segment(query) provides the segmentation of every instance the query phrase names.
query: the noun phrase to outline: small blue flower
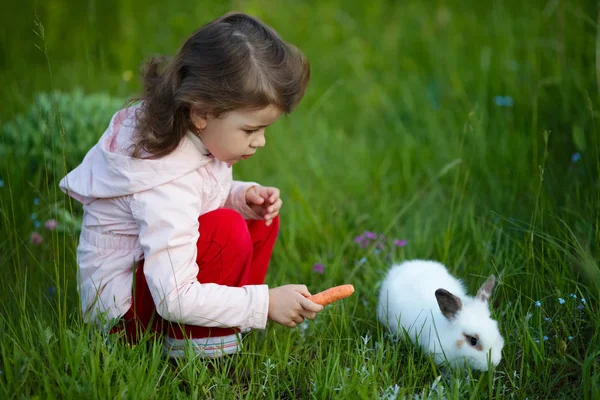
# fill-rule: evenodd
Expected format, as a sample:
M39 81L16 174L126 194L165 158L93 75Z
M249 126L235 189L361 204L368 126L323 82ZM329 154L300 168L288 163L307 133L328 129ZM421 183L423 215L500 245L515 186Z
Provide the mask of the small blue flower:
M367 258L366 257L362 257L358 262L360 264L362 264L366 262L367 260Z
M573 340L573 336L568 336L568 340Z
M543 336L543 340L546 341L548 340L548 336Z
M37 219L37 215L36 213L32 213L30 216L30 219L33 221Z
M39 197L38 199L37 197L33 199L33 204L37 206L37 204L38 206L40 202Z
M572 157L571 158L571 159L573 163L577 163L581 158L581 154L579 152L573 153Z
M494 96L494 101L497 106L504 107L511 107L514 105L514 101L512 97L508 96Z
M541 303L539 300L535 302L535 306L537 307L541 307Z
M546 317L545 320L545 321L549 321L548 322L552 320L550 317Z
M577 309L582 310L584 309L584 305L581 304L577 306Z
M41 222L37 220L35 221L34 222L34 226L37 230L37 228L41 227Z
M583 304L586 304L586 299L584 298L582 298L580 299Z
M1 178L0 181L0 188L4 187L4 182Z
M561 305L565 303L565 300L562 298L558 298L559 304L561 304Z
M378 248L379 249L375 249L374 253L376 254L380 254L381 252L382 251Z
M577 296L575 294L571 293L570 296L571 298L576 299L577 299Z

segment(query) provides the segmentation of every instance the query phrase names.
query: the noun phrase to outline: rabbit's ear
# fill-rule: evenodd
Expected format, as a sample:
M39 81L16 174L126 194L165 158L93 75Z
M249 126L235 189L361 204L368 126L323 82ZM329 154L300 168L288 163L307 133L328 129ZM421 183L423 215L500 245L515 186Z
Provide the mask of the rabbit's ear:
M484 302L488 302L494 287L495 283L495 276L491 275L487 280L479 289L477 293L476 298Z
M435 294L438 304L443 315L449 320L454 319L462 308L462 301L457 297L451 293L444 289L440 289L436 290Z

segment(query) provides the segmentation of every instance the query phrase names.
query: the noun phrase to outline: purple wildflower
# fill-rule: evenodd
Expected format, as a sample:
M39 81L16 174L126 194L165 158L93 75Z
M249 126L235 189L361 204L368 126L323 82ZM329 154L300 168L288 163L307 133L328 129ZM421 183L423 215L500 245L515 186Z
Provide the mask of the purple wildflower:
M313 266L313 272L320 273L318 274L323 274L325 266L323 264L315 263Z
M46 221L45 224L46 229L53 231L57 226L57 221L54 219L50 219Z
M364 234L366 238L371 239L377 239L377 235L374 233L369 231L365 231Z
M354 238L354 242L360 244L364 242L366 238L365 237L364 235L359 235Z
M407 244L407 240L406 239L398 240L396 239L392 242L398 247L403 247Z
M30 242L35 245L40 245L43 241L43 237L37 232L33 232L30 237Z

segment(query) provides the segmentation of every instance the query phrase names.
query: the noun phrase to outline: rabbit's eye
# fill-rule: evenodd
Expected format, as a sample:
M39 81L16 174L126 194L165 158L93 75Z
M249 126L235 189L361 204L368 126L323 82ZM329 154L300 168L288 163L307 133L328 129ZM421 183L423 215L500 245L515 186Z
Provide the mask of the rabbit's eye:
M470 344L470 345L474 347L477 346L478 342L478 339L475 337L467 335L465 335L465 336L467 340Z

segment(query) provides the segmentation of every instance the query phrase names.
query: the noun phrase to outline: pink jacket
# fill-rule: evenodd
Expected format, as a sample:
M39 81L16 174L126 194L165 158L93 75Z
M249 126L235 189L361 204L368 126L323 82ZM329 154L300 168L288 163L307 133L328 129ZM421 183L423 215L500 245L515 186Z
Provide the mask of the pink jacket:
M190 132L172 154L156 160L133 159L126 151L131 144L135 125L135 106L117 112L99 141L88 153L81 164L62 179L59 185L62 190L83 204L84 214L77 254L79 268L78 281L83 314L86 321L100 323L106 326L112 319L121 317L130 307L132 302L133 266L144 257L144 272L159 315L168 320L185 324L213 327L220 326L264 329L267 321L269 296L267 285L255 285L238 288L209 283L200 284L197 280L196 245L199 235L198 219L200 215L222 207L235 209L247 219L260 218L245 204L245 190L257 183L233 181L230 166L210 156L200 139Z

